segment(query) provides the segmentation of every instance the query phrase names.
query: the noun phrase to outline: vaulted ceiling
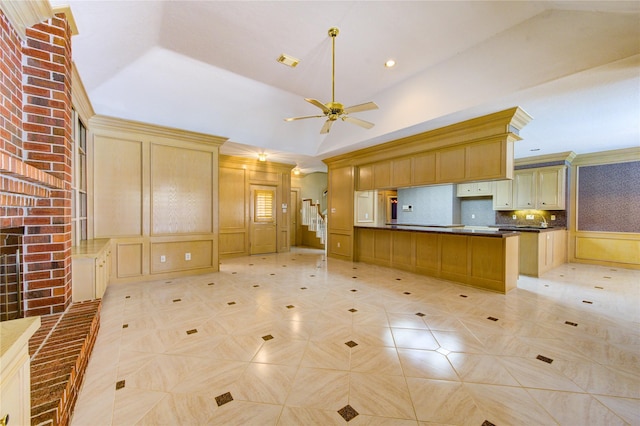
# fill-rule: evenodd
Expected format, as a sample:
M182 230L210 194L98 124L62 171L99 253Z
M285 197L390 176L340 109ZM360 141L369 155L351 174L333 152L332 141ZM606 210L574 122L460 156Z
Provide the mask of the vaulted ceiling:
M320 159L519 105L535 119L520 133L524 140L516 143L515 158L567 151L585 153L640 145L640 2L592 1L208 1L116 1L52 0L52 5L70 4L79 32L73 39L73 57L95 111L100 114L227 137L222 153L253 156L266 151L269 160L297 164L305 173L325 169ZM323 117L285 123L284 118L322 112L303 98L315 98L324 103L331 101L331 40L326 31L335 26L341 29L336 41L335 99L347 106L375 100L380 109L352 115L376 124L369 130L339 120L327 135L320 135ZM293 69L275 61L283 52L301 60ZM392 57L398 65L385 69L384 62Z

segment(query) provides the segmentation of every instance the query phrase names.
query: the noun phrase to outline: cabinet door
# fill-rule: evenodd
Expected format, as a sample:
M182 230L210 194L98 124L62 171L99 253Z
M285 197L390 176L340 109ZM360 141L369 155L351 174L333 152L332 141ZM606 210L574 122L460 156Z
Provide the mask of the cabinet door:
M468 197L475 196L476 188L476 184L474 183L467 183L465 184L458 184L456 185L457 189L457 196L460 197Z
M514 172L514 183L513 181L514 189L514 203L516 209L535 209L536 205L535 201L536 195L536 188L535 171L531 170L524 170Z
M537 201L538 201L537 208L543 210L560 210L565 209L565 170L564 166L560 168L553 167L549 168L542 168L537 171L537 184L538 188Z
M413 173L412 184L419 185L431 184L436 182L436 153L427 153L425 154L416 155L413 159Z
M451 183L465 180L465 147L455 148L437 152L437 183Z
M363 165L358 167L358 190L367 190L374 189L373 182L373 164Z
M513 204L513 184L512 180L504 180L502 181L498 181L494 183L493 202L493 210L501 210L506 211L514 209Z
M396 159L392 160L392 174L391 185L396 188L401 187L406 187L411 185L412 171L412 161L410 157L408 158Z
M488 181L490 182L479 182L475 183L475 195L478 196L492 195L493 191L493 182Z
M374 189L388 188L391 187L391 161L386 161L373 164L373 173Z

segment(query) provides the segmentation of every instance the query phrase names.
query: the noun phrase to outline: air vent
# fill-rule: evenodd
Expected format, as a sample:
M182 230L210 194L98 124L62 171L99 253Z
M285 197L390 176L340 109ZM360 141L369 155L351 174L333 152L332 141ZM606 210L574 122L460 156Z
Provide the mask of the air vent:
M300 60L289 55L285 54L281 54L277 61L281 63L290 67L294 68L299 64Z

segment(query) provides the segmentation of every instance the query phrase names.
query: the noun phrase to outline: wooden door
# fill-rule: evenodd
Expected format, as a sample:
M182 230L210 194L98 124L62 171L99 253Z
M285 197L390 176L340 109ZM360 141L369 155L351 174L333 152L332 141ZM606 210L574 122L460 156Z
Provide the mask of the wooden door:
M251 195L250 210L251 214L250 235L250 254L260 254L276 252L276 241L277 237L276 228L276 187L272 186L251 185Z
M298 246L298 227L300 223L300 216L299 195L300 189L296 188L291 190L289 209L290 207L290 217L291 221L290 226L290 246Z

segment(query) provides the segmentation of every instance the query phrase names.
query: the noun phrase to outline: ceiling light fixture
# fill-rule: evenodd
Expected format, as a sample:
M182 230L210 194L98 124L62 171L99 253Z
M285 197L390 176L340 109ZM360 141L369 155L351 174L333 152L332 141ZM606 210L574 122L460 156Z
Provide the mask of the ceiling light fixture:
M391 68L395 66L396 64L395 60L391 59L390 59L385 62L385 67L387 68Z
M292 68L294 68L299 64L300 60L289 55L282 53L277 60L278 62L288 66Z
M265 162L267 157L268 156L264 153L259 153L258 156L258 160L262 162Z
M293 169L293 174L295 175L299 175L300 173L300 169L296 167L296 168Z

